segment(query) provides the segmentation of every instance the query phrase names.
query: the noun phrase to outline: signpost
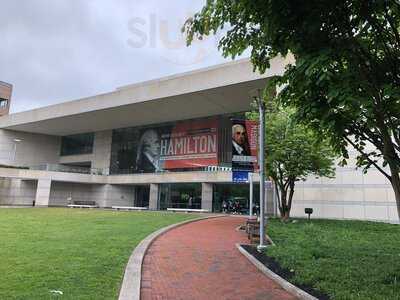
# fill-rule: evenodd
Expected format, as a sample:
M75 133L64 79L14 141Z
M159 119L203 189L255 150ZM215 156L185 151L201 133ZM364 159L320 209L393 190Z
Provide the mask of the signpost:
M233 170L232 173L232 181L235 183L247 183L248 181L249 176L249 172L247 171L243 171Z
M253 173L249 173L249 186L250 184L249 191L249 217L251 218L253 215L253 177Z
M265 104L259 88L254 98L258 104L259 114L259 120L258 127L256 121L233 120L232 127L232 182L250 182L250 204L249 213L252 217L253 209L253 182L251 174L256 170L257 164L259 168L260 192L260 243L257 248L260 252L266 248L265 241L265 225L266 221L265 212L265 162L264 158L265 152ZM258 136L258 161L257 158L257 134Z
M265 223L266 219L265 214L265 171L264 172L265 167L265 163L264 159L265 151L264 137L265 131L265 104L262 98L261 94L261 90L258 90L258 95L256 98L259 110L259 157L260 191L260 243L257 248L260 252L266 248L265 241Z

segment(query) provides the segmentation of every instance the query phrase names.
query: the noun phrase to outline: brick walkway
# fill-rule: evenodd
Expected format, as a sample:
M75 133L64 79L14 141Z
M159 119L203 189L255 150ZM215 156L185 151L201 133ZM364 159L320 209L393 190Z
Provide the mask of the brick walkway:
M235 243L247 243L247 238L243 232L238 232L234 229L244 222L244 218L232 217L225 217L190 223L172 230L161 236L151 245L144 259L142 274L141 299L145 300L152 299L169 299L174 300L205 299L209 300L224 299L247 299L251 300L264 299L275 300L296 299L260 272L237 250Z

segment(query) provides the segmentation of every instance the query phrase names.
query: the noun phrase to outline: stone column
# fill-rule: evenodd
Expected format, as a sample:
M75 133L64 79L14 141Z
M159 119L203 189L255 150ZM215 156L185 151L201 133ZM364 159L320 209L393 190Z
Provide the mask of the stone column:
M106 131L100 131L95 133L94 143L93 148L93 153L92 168L101 170L103 173L103 175L109 175L110 163L111 154L112 134L112 130L108 130Z
M208 212L212 212L212 208L213 192L213 184L209 183L202 183L202 187L201 204L201 208L210 211Z
M159 184L150 184L149 201L149 209L152 210L157 210L159 206L158 207L159 193Z
M94 185L93 190L93 192L92 192L96 199L95 200L99 207L106 207L109 205L110 189L110 184L106 184L102 185Z
M39 179L38 182L37 186L35 202L35 206L48 206L49 204L50 193L51 185L51 179Z

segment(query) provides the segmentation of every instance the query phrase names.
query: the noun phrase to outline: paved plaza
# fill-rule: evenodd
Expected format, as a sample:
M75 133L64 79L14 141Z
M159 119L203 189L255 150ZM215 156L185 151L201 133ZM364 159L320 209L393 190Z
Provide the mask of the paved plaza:
M238 250L234 244L239 243L248 243L246 235L234 229L245 222L245 218L233 217L222 217L209 219L191 223L171 230L154 241L148 250L143 263L142 276L141 299L210 299L248 299L254 300L261 299L278 300L297 299L288 293L253 266Z

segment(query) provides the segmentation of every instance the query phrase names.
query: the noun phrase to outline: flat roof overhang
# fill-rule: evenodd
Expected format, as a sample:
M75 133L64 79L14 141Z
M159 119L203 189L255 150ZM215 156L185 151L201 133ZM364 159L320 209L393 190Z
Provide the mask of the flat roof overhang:
M0 129L4 129L27 132L61 136L66 135L159 123L218 115L229 113L248 111L252 101L250 93L256 89L264 88L268 78L277 75L281 75L288 60L279 57L271 61L271 67L263 75L253 72L253 68L249 60L241 60L205 69L123 87L113 92L18 113L8 115L0 118Z

